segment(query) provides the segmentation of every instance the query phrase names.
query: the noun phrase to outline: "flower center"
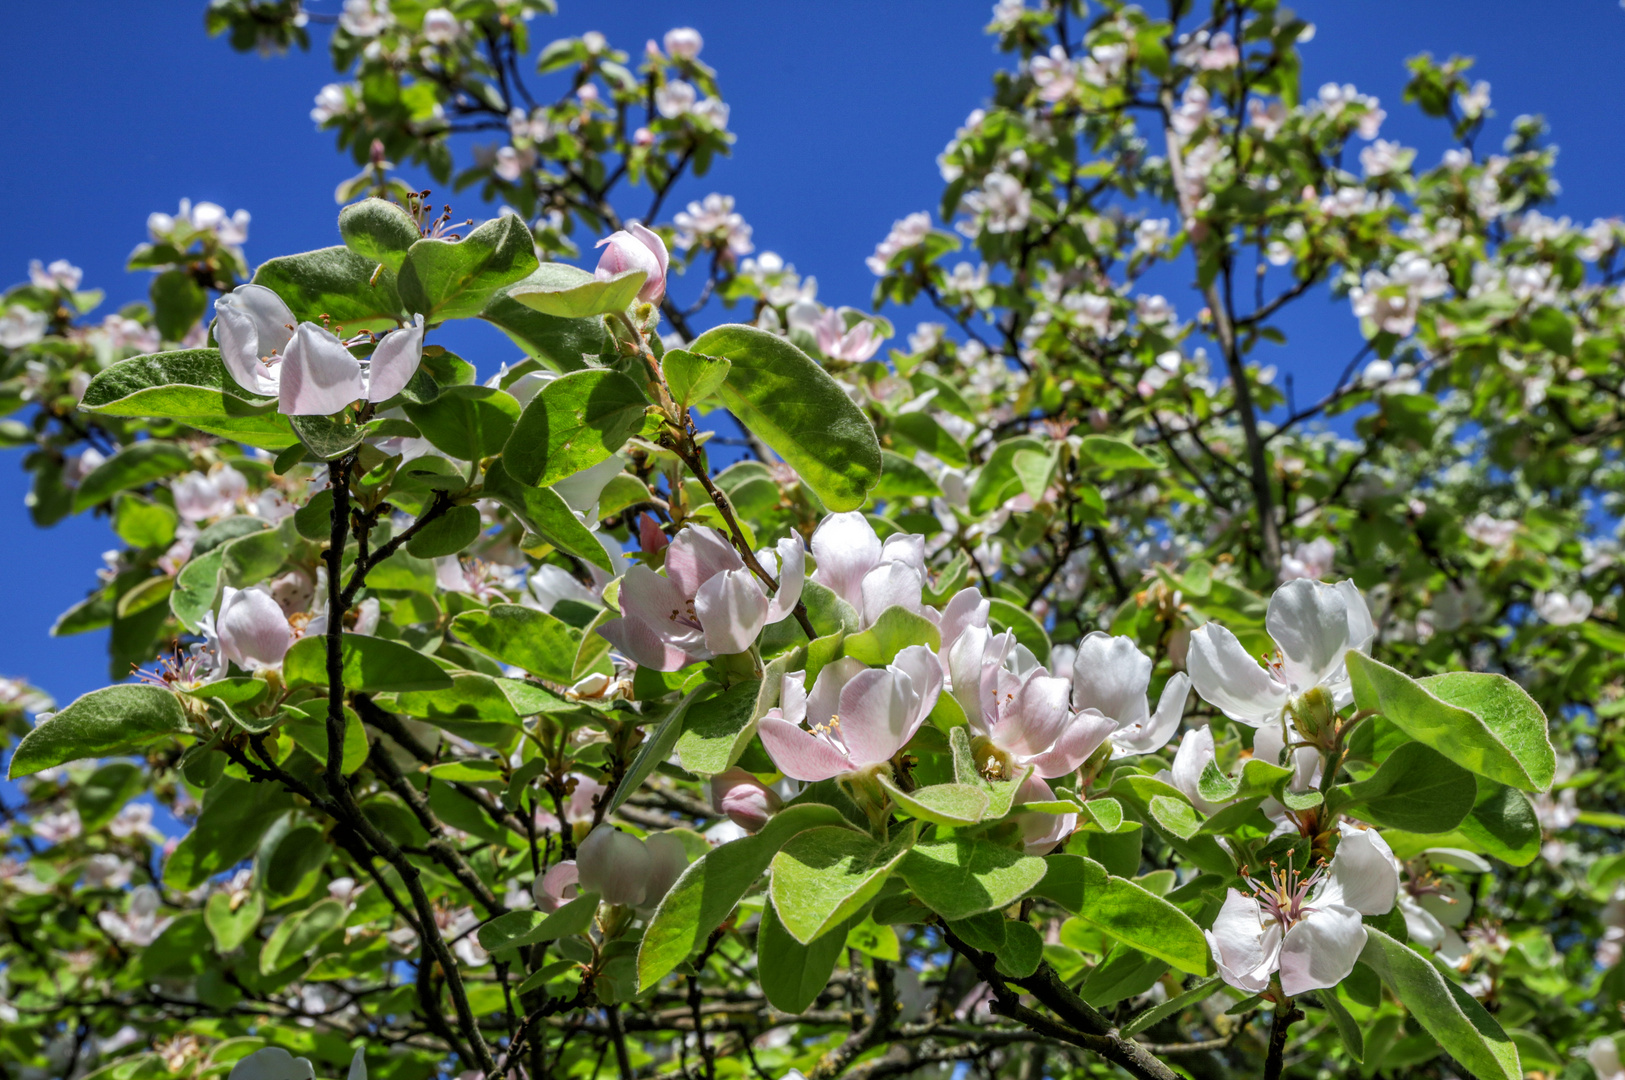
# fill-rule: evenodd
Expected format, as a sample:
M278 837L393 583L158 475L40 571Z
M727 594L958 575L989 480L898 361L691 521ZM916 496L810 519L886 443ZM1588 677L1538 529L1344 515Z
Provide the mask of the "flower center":
M1291 927L1315 910L1308 902L1311 894L1327 875L1326 865L1320 862L1311 873L1303 874L1290 865L1284 868L1272 861L1268 881L1254 879L1244 867L1241 875L1253 890L1256 898L1271 918L1281 924L1283 930Z

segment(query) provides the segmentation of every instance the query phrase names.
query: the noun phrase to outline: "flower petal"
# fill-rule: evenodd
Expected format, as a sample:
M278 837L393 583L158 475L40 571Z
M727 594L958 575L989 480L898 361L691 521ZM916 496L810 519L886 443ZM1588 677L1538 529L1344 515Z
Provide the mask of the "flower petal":
M999 746L1021 757L1029 757L1043 753L1053 747L1067 729L1072 715L1069 706L1070 688L1066 680L1051 676L1041 667L1017 678L1003 671L999 680L998 709L999 720L991 734Z
M770 602L761 585L750 570L743 567L714 575L700 587L695 596L695 611L705 635L706 646L714 655L725 655L742 653L748 650L767 623Z
M215 334L220 346L223 360L235 380L246 389L260 394L276 394L277 378L261 361L284 350L293 334L292 327L297 320L289 308L274 291L264 286L244 284L216 300Z
M1058 778L1076 771L1112 733L1116 722L1095 710L1085 710L1072 716L1068 725L1050 749L1028 759L1023 763L1035 766L1038 776L1046 778Z
M1346 906L1366 915L1385 914L1393 908L1398 890L1397 862L1386 841L1375 830L1360 829L1344 821L1339 823L1340 841L1330 867L1330 874L1324 887L1310 903Z
M880 561L882 545L873 528L861 513L855 511L827 515L811 537L811 549L816 562L812 580L830 589L856 609L861 610L863 600L861 587L864 576Z
M782 677L778 708L782 717L793 723L799 724L805 719L808 708L808 697L805 685L806 671L786 672Z
M1129 636L1109 636L1096 630L1089 634L1079 643L1073 665L1073 683L1075 706L1080 709L1093 708L1126 727L1143 724L1149 716L1147 695L1153 664Z
M336 336L322 327L307 322L301 323L287 347L286 357L280 366L279 411L285 415L332 415L365 396L366 388L361 365Z
M923 575L906 562L882 562L865 575L860 586L861 603L858 608L861 625L870 626L887 610L893 607L899 607L918 614L922 607Z
M665 562L666 575L685 597L692 598L706 582L719 573L743 568L744 564L726 536L715 528L701 525L691 525L680 530L667 548Z
M1216 755L1211 727L1205 725L1185 731L1170 770L1171 783L1187 796L1194 806L1205 814L1211 814L1224 804L1210 802L1202 797L1199 792L1200 777L1209 763L1214 761Z
M848 750L848 757L855 768L889 761L914 733L911 724L918 695L910 675L893 667L885 669L870 669L860 672L843 688L840 701L838 733Z
M769 756L780 771L790 778L805 782L814 782L831 778L852 770L853 766L844 754L830 743L799 726L769 714L759 721L758 733Z
M946 656L964 630L972 626L986 628L991 604L976 587L966 587L951 597L942 610L939 624L942 655Z
M577 848L577 864L580 889L584 892L597 892L606 904L635 906L643 901L654 861L644 842L607 824L599 824Z
M686 621L687 602L670 581L640 563L630 568L622 583L620 602L623 618L606 622L598 631L635 663L663 671L674 671L696 660L709 659L711 653L705 648L703 632Z
M1260 993L1268 987L1279 947L1279 927L1271 921L1267 926L1263 911L1255 899L1231 888L1212 926L1205 934L1220 974L1226 983L1248 993Z
M807 724L815 727L825 725L839 713L841 694L848 682L858 674L869 669L862 662L850 657L844 657L821 668L806 699L804 712Z
M424 317L418 313L411 324L391 332L384 336L372 353L368 371L367 400L381 403L401 392L417 371L422 359L422 346L425 329Z
M1208 623L1191 633L1187 665L1190 679L1198 695L1232 719L1254 727L1278 718L1288 699L1288 690L1249 655L1230 631L1214 623Z
M1279 647L1283 656L1282 671L1293 691L1301 693L1327 680L1342 668L1344 655L1353 643L1350 638L1351 622L1348 593L1339 587L1308 579L1298 579L1281 586L1271 598L1266 618L1266 629Z
M1143 724L1119 728L1112 736L1114 757L1152 753L1164 747L1179 728L1188 699L1190 684L1189 676L1183 672L1174 672L1165 685L1156 710Z
M805 580L806 551L799 535L793 535L779 541L773 550L777 558L778 568L777 572L778 588L770 602L767 618L768 624L776 623L790 616L802 596Z
M1324 905L1311 911L1287 931L1281 945L1279 967L1282 990L1289 998L1311 990L1335 987L1352 972L1355 963L1367 940L1367 932L1357 911L1340 905Z
M269 591L259 586L241 590L227 586L224 590L216 625L224 655L245 670L279 667L293 640L293 632L283 611Z

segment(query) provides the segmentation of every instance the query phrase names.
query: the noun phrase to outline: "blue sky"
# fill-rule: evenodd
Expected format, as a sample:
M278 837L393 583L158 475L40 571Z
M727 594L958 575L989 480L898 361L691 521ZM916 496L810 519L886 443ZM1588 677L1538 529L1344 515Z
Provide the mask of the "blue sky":
M336 242L333 186L356 170L308 120L311 98L334 75L324 47L274 60L238 54L202 33L202 0L55 0L8 10L9 59L0 70L0 144L6 147L0 194L8 219L0 238L0 284L23 279L29 258L67 258L86 270L86 283L108 290L108 310L145 295L147 278L122 270L151 210L173 211L181 196L251 211L250 262ZM966 114L984 99L997 55L984 33L991 0L825 0L820 4L722 0L560 0L562 15L532 24L536 43L596 28L629 52L675 25L694 25L705 37L704 59L718 69L739 139L734 157L678 191L667 211L714 190L735 195L758 243L817 276L823 301L866 306L873 280L862 262L897 217L936 205L941 185L933 160ZM1625 13L1614 0L1577 0L1537 5L1509 0L1318 0L1297 5L1319 30L1304 50L1308 89L1333 78L1379 96L1390 114L1383 135L1420 148L1423 163L1437 160L1443 132L1400 104L1405 58L1423 50L1477 56L1476 74L1493 83L1495 117L1480 148L1493 149L1518 113L1544 113L1560 146L1561 212L1582 219L1625 212L1619 186L1625 131ZM111 535L102 522L79 517L48 531L33 530L21 509L26 484L17 453L0 454L0 562L8 630L0 674L26 675L63 700L105 684L105 644L100 634L57 640L45 635L56 614L82 598ZM1360 344L1346 305L1307 297L1283 324L1291 340L1275 359L1296 378L1301 401L1328 384ZM499 336L475 334L455 344L485 372L515 355ZM478 203L458 199L459 216L483 216ZM316 0L313 10L337 10L337 0Z

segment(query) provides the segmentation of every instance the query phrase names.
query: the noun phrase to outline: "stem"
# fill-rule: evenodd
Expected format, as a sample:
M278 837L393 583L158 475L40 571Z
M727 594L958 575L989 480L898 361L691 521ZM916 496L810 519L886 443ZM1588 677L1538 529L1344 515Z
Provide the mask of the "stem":
M616 1055L621 1080L635 1080L635 1072L630 1061L624 1028L621 1021L618 1005L609 1005L606 1011L607 1021Z
M1263 1080L1280 1080L1284 1066L1284 1055L1290 1026L1304 1015L1295 1005L1290 998L1278 1005L1274 1011Z

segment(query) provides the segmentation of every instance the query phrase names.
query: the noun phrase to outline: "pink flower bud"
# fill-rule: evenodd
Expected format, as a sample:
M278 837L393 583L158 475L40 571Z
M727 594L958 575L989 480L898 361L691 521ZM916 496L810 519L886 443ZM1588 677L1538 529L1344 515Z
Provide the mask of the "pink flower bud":
M643 903L653 859L642 841L609 825L599 825L577 849L577 863L579 886L582 891L599 893L604 903L633 906Z
M735 767L713 777L711 781L711 801L713 808L724 814L734 823L751 833L757 832L780 807L781 801L777 794L743 769Z
M643 844L650 860L650 869L646 880L644 896L639 906L650 911L656 907L688 866L687 850L677 836L667 831L650 836Z
M577 897L579 890L579 871L577 863L572 859L554 865L532 883L532 895L539 910L550 913Z
M652 515L645 513L638 516L638 532L640 549L646 554L652 554L663 549L669 544L669 540L660 527L658 522Z
M639 300L650 303L658 303L665 293L666 279L669 258L666 247L660 237L637 222L631 222L626 229L615 233L598 243L598 247L605 248L594 275L606 280L627 271L642 270L648 275L638 295Z

